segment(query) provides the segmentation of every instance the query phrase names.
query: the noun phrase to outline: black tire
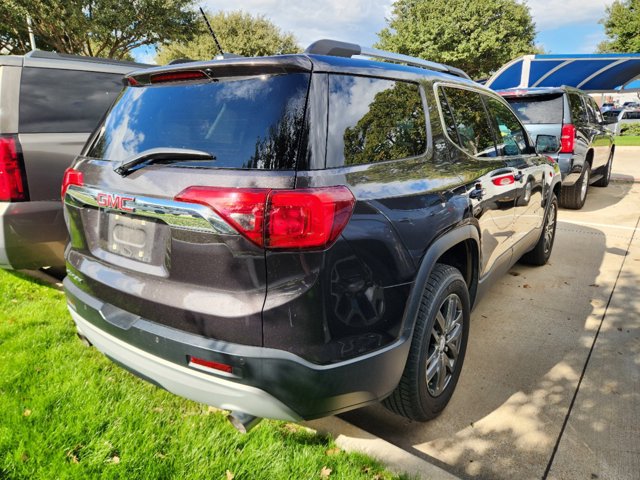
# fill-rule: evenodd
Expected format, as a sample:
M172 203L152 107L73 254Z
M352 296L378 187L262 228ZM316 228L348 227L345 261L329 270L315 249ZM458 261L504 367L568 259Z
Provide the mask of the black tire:
M567 187L562 187L561 189L559 202L561 207L572 209L581 209L585 203L590 177L590 166L588 162L585 162L582 173L574 185Z
M601 187L606 187L609 185L611 176L612 166L614 154L614 149L612 149L607 163L605 167L605 171L603 177L597 181L593 183L594 186Z
M541 266L546 264L551 254L555 238L557 220L558 204L556 196L552 194L551 202L547 211L540 238L533 249L524 255L520 260L523 263L536 266Z
M391 411L412 420L427 421L438 416L450 400L458 380L465 356L468 336L470 316L470 300L467 286L461 274L456 268L442 264L435 264L423 293L417 317L408 359L402 376L398 385L392 394L383 401L383 405ZM434 360L430 363L437 369L429 382L427 378L427 362L430 357ZM444 340L438 341L433 333L445 331ZM456 346L458 351L454 364L450 365ZM449 333L445 325L451 325ZM450 342L454 337L458 340ZM453 312L449 317L448 312Z

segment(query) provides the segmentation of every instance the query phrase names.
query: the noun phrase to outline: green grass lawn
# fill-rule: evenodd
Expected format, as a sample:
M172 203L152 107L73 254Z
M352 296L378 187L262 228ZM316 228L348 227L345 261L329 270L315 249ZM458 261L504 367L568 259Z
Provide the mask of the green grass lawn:
M161 479L165 478L194 479L382 479L395 478L378 463L362 455L341 452L330 438L294 424L265 420L247 435L238 434L219 411L211 411L207 406L182 399L138 379L112 363L93 348L84 347L77 338L61 292L21 274L0 270L0 479L107 478L140 479Z
M616 136L615 143L618 146L640 146L640 136Z

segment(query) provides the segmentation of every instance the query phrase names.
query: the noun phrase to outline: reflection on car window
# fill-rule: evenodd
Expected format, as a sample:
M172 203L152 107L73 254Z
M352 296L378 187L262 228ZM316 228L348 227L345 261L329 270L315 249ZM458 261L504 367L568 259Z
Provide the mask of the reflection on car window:
M573 93L569 93L569 99L572 116L573 123L584 123L588 121L587 112L581 98L578 94Z
M94 130L101 118L123 88L121 74L27 67L22 70L19 121L19 130L24 133L88 133Z
M490 115L490 121L491 121L497 136L498 150L498 154L502 156L510 156L522 154L527 152L527 147L526 134L522 126L514 114L508 107L498 100L487 96L485 98Z
M329 119L327 153L327 167L362 164L413 157L424 153L426 149L426 131L424 110L418 85L412 83L365 77L357 77L345 75L331 75L329 81Z
M195 162L193 166L265 169L293 169L304 128L304 109L309 82L309 73L288 74L220 79L216 82L163 85L127 88L108 115L99 136L87 156L119 161L151 148L184 148L206 151L216 158L213 162ZM192 166L189 162L181 162L182 166Z
M484 107L479 93L459 88L447 87L444 90L444 96L440 95L440 99L446 126L450 139L470 154L477 157L496 157L496 152L493 133L490 128ZM451 134L451 125L455 125L456 135ZM450 123L453 117L453 124Z

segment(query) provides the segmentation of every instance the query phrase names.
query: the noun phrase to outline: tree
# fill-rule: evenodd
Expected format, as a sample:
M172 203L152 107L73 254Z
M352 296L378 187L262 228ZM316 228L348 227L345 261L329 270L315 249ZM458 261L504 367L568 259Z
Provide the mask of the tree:
M264 16L253 16L248 13L240 11L220 12L214 15L206 14L215 33L225 52L246 56L260 56L285 53L296 53L300 50L292 34L283 32ZM160 48L156 60L160 64L165 64L172 60L180 58L189 58L195 60L204 60L212 58L219 53L208 30L203 30L191 41L171 44Z
M59 0L55 2L48 0L1 0L0 5L0 50L5 53L22 54L30 49L26 21L27 15L31 16L37 47L43 49L52 49L59 52L120 59L128 57L131 50L141 46L163 44L176 40L187 40L191 38L197 21L197 14L192 8L194 0Z
M397 0L393 6L392 15L388 22L388 27L379 32L379 48L451 65L462 69L473 78L485 78L505 63L521 55L536 52L534 44L535 26L527 6L514 0Z
M607 52L630 53L636 53L640 52L640 0L616 0L611 5L606 7L606 16L599 22L604 25L606 35L611 39L603 42L598 46L598 51L603 53Z

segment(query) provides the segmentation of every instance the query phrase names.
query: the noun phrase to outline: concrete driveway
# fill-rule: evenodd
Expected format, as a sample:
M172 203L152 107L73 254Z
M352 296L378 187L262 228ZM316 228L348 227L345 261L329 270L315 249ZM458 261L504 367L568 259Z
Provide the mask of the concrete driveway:
M474 309L466 359L456 392L442 416L425 424L410 422L376 406L344 414L341 418L459 477L505 478L640 479L640 262L640 182L640 152L639 148L622 148L617 152L614 170L616 180L606 189L591 186L585 207L581 211L561 210L554 250L549 265L538 269L517 264Z

